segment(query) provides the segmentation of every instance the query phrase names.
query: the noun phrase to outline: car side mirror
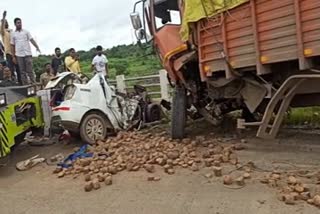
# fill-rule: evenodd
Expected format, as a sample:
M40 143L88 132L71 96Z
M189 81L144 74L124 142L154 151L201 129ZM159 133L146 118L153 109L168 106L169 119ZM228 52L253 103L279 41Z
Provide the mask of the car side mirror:
M136 30L140 30L142 28L142 24L139 13L138 12L134 12L130 14L130 16L133 28Z

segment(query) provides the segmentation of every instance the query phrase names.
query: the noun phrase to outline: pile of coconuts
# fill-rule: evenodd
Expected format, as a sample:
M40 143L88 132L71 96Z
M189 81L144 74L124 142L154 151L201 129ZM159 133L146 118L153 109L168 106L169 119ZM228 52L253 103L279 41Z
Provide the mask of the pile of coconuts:
M170 139L165 132L155 134L134 132L120 132L117 136L103 141L99 141L94 145L88 146L87 152L93 154L93 157L88 158L78 159L74 162L72 167L65 169L58 167L52 172L59 178L70 176L74 178L82 177L84 184L84 190L87 192L100 189L102 185L112 185L113 176L124 171L133 172L144 170L149 175L147 181L158 181L162 178L153 175L156 171L163 170L166 174L171 175L175 174L176 170L183 168L196 172L203 168L208 167L212 168L212 174L218 177L222 177L222 165L227 164L238 165L238 158L235 151L245 149L244 141L242 140L232 144L223 145L223 139L215 139L204 136L199 136L193 139L187 138L179 141ZM211 177L211 175L206 176Z

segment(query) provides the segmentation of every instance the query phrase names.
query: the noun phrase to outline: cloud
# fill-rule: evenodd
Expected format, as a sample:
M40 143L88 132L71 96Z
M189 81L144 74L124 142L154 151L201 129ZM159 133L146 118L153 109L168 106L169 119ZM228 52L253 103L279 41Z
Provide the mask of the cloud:
M132 10L135 0L120 0L116 1L110 0L97 0L93 1L83 0L57 0L53 1L43 0L34 0L30 1L20 0L0 0L0 6L1 10L5 9L8 13L8 20L11 28L13 28L13 18L20 17L23 21L23 27L29 31L38 43L43 53L47 54L51 54L55 47L60 47L64 50L72 47L78 50L87 50L99 44L107 48L121 44L128 44L133 42L132 31L129 15Z

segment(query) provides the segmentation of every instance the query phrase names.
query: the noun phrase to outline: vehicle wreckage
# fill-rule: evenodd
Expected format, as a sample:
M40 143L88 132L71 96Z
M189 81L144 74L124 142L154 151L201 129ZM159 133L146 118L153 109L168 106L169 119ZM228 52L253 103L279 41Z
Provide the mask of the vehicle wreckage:
M37 86L20 86L0 88L0 159L10 154L12 149L23 141L28 132L38 133L42 134L46 137L50 137L54 134L60 134L67 130L72 134L79 136L86 142L92 144L100 139L104 139L108 136L122 130L128 130L141 127L147 123L158 121L161 119L161 109L160 105L153 103L144 87L136 85L133 93L127 94L118 93L114 86L110 85L101 74L96 74L88 83L86 78L82 78L77 75L70 72L65 72L60 74L49 82L44 90L37 90Z
M105 79L102 74L96 74L87 84L82 84L80 78L72 73L66 72L49 82L45 89L51 91L52 98L50 104L52 108L52 118L51 123L52 127L58 127L75 134L80 134L83 141L93 144L100 139L104 139L109 135L121 130L127 130L139 127L143 123L153 122L160 119L161 115L161 110L160 105L152 103L144 87L140 86L134 86L135 92L131 94L121 94L116 91L115 87L109 84Z

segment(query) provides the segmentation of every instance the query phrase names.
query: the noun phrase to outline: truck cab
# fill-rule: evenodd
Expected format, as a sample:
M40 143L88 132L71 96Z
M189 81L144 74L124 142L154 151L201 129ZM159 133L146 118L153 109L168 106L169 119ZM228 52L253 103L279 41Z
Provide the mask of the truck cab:
M181 38L180 33L182 24L183 0L140 0L134 6L133 13L130 14L132 25L135 30L137 39L140 43L142 41L152 45L162 64L168 73L168 78L171 84L175 86L172 105L172 128L171 133L173 138L183 138L184 134L184 128L186 120L187 107L191 107L192 103L197 103L198 98L204 94L203 91L195 82L201 82L199 69L197 59L196 50L191 46L189 42L184 42ZM188 91L193 93L194 96L190 96L187 98ZM141 19L138 11L142 11L142 19Z
M175 0L143 0L136 3L134 7L134 12L130 15L133 26L136 32L136 36L139 41L146 40L147 43L152 43L155 50L162 63L163 67L167 70L170 80L178 84L185 79L180 71L180 68L190 60L194 55L194 51L193 54L188 54L190 51L186 43L181 40L180 33L182 18L180 10L181 10L181 1ZM142 4L141 8L143 16L143 20L141 20L136 6Z

